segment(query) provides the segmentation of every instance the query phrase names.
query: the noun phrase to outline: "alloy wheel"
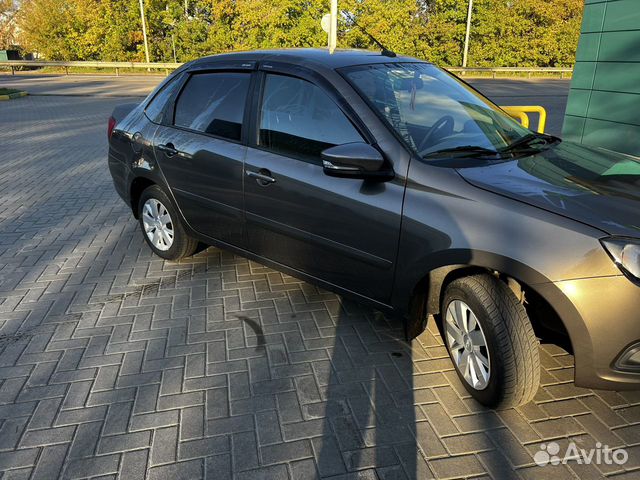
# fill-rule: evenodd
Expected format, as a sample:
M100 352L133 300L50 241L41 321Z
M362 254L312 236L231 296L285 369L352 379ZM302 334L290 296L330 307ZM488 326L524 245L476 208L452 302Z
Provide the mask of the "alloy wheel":
M162 202L154 198L150 198L144 203L142 211L144 229L147 236L152 245L159 250L164 251L168 250L172 246L174 239L174 233L173 222L167 209Z
M491 374L491 364L485 336L481 326L475 314L467 304L460 300L452 300L447 308L445 318L445 335L447 344L456 368L468 384L476 390L482 390L487 387Z

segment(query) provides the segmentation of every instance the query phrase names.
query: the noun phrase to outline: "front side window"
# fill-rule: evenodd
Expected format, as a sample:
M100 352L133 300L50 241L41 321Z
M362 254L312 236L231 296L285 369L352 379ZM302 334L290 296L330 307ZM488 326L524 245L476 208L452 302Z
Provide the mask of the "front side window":
M266 78L261 109L259 141L260 145L278 153L313 162L319 163L321 151L332 146L363 141L359 133L330 97L317 86L302 79L281 75L268 74Z
M353 67L342 70L345 77L351 84L379 113L416 153L424 157L434 156L441 152L476 149L478 151L499 152L532 133L475 91L445 72L428 63L391 63Z
M216 73L199 73L191 76L179 97L176 104L174 124L181 127L238 141L241 139L243 119L250 78L248 73L220 72Z

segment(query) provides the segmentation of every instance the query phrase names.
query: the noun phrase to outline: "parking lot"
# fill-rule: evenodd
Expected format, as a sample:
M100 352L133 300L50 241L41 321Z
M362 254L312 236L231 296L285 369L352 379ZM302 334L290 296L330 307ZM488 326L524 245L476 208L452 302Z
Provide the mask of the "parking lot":
M180 263L166 262L151 254L128 207L115 194L106 163L106 129L108 116L115 104L139 100L159 78L0 76L2 86L28 89L32 96L0 103L0 478L122 478L299 479L324 478L373 480L476 477L491 478L637 478L640 474L640 392L600 392L573 387L572 357L556 347L544 346L541 350L543 384L534 402L517 409L495 412L482 408L464 392L433 324L411 346L403 340L401 324L372 310L251 261L211 247ZM471 82L501 104L542 104L549 110L549 132L559 134L569 82L558 80L485 80ZM533 457L551 442L558 442L562 452L571 441L581 448L624 447L630 457L625 465L566 464L537 466Z

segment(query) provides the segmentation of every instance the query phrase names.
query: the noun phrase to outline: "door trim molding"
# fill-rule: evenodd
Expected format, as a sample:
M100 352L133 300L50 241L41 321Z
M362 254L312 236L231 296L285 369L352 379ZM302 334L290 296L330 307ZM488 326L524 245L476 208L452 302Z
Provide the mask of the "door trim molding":
M245 213L246 221L259 225L266 229L322 247L331 249L342 254L379 268L388 269L392 268L393 262L388 260L366 252L318 235L275 221L247 211Z

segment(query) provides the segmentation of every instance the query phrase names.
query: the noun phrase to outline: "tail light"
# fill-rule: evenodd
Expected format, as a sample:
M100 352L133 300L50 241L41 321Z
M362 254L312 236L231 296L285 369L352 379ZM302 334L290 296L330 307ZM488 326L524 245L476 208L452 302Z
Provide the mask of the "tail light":
M111 139L113 132L114 129L116 125L116 120L112 115L108 120L108 128L107 130L108 138Z

